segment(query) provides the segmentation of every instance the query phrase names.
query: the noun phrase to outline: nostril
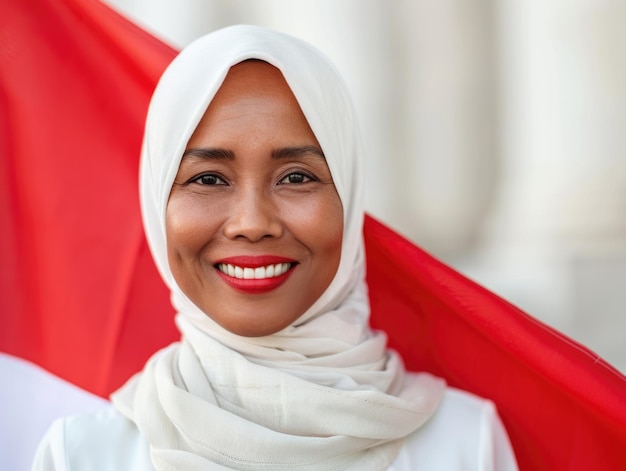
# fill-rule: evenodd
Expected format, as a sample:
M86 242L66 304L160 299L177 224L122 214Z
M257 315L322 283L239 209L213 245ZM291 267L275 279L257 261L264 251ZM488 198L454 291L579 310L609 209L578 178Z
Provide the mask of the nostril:
M283 230L283 226L276 212L268 209L262 211L256 208L246 208L241 211L232 215L225 223L224 228L224 232L225 236L231 239L246 239L252 241L257 241L274 237L281 237ZM251 206L258 206L258 204Z

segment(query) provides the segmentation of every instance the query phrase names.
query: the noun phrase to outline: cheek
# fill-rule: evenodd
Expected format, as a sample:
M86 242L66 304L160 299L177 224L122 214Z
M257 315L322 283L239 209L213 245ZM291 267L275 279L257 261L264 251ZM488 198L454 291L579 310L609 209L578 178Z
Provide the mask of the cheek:
M326 248L328 255L328 284L332 281L336 273L340 263L343 241L343 234L344 230L343 221L343 209L341 201L335 189L333 197L325 210L325 221L321 226L326 239L327 244ZM318 237L322 237L321 233Z
M304 198L289 208L289 215L284 219L289 221L292 234L307 246L319 262L324 264L325 272L327 266L333 276L339 263L343 234L343 211L340 199L333 187L332 191L328 191L316 198Z
M321 222L318 226L319 230L317 236L321 240L325 241L325 248L329 255L336 259L334 265L336 270L339 263L343 238L343 212L341 204L337 196L337 203L327 206L324 210L320 218Z
M207 204L189 195L176 196L172 194L166 209L166 235L168 254L171 263L189 254L196 252L207 243L207 235L214 232L219 223L216 219L214 211L207 211Z
M316 282L315 297L318 298L326 290L333 280L337 272L340 263L343 239L343 213L341 204L338 197L323 207L323 209L316 214L316 221L311 221L312 225L310 233L310 238L314 253L316 278Z

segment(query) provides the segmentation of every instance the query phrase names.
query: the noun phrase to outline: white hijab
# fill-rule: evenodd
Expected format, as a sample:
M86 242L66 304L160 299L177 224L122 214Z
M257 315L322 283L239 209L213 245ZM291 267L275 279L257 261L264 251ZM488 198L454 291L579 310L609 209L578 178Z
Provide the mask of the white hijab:
M120 412L135 422L150 444L152 460L157 470L254 469L383 470L392 463L406 436L421 426L435 411L443 391L443 382L426 374L407 374L397 354L386 349L386 335L369 330L369 306L364 275L362 165L357 122L346 87L332 64L318 51L301 40L256 26L234 26L203 36L184 49L163 74L149 108L140 169L141 206L147 238L159 271L171 290L182 340L154 354L144 369L111 397ZM325 292L294 324L271 336L252 338L236 336L217 325L180 291L168 266L165 231L165 214L169 193L187 142L232 66L247 59L261 59L280 69L322 147L344 209L344 231L340 264L336 276Z

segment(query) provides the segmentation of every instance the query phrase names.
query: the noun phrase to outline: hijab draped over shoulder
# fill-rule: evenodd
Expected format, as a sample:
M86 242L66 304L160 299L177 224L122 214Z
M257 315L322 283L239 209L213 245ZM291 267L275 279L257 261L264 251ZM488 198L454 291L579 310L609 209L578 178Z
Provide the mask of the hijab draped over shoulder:
M182 340L154 354L142 371L111 397L116 408L135 423L150 445L152 460L157 470L255 469L382 470L390 466L407 436L420 427L434 413L443 392L444 383L427 374L407 373L397 353L386 349L386 335L370 330L362 232L364 212L361 150L355 114L345 85L330 61L310 45L292 37L256 26L232 26L204 36L185 48L165 71L153 96L147 117L140 172L141 209L148 241L158 269L170 289ZM173 277L168 264L165 230L166 203L186 145L231 67L250 58L265 61L280 70L296 98L323 151L343 207L344 229L339 269L326 291L294 324L272 335L251 338L234 335L215 323L183 294Z

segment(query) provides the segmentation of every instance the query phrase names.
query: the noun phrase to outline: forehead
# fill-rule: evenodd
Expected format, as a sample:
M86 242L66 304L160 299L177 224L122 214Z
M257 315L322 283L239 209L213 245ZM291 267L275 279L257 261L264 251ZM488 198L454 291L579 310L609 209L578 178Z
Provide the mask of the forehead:
M319 144L297 100L280 71L275 67L263 61L254 60L240 63L230 68L226 77L210 103L188 142L188 148L201 138L210 136L214 139L222 140L245 131L248 138L253 135L264 140L271 137L287 139L291 136L299 136L308 142L294 142L290 145L311 144Z
M231 67L209 106L214 103L243 96L256 95L266 96L270 97L273 96L292 99L296 104L298 99L296 99L280 70L266 62L259 60L247 60Z

